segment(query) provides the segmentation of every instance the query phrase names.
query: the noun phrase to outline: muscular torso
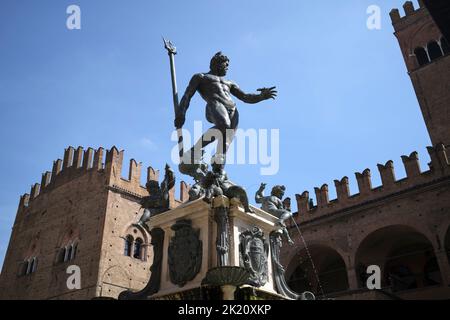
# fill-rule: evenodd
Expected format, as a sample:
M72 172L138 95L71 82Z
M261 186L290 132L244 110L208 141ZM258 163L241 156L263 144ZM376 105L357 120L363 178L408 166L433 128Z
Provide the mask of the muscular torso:
M264 198L263 199L263 210L270 212L273 210L285 209L284 208L284 206L281 200L278 198L274 196L269 196Z
M231 81L226 80L221 77L210 74L199 74L197 75L200 79L198 87L198 91L204 100L209 104L214 104L219 103L226 107L227 109L231 110L235 108L236 106L235 102L232 100L230 91L233 84Z

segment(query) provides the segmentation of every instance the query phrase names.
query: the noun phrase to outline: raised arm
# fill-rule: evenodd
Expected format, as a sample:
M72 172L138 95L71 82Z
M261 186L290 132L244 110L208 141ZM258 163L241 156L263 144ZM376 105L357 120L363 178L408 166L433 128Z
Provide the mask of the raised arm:
M192 77L192 78L186 90L184 95L181 100L179 104L175 121L175 126L177 129L182 128L185 122L185 115L189 107L191 99L195 94L197 90L201 80L203 76L203 74L197 74Z
M262 183L258 191L257 191L255 195L255 199L256 203L261 204L263 202L264 196L264 191L266 187L266 184L264 183Z
M257 89L261 93L257 94L248 94L243 92L236 84L232 83L230 88L230 92L236 97L242 101L246 103L253 104L259 103L259 102L270 99L274 99L277 95L276 87Z

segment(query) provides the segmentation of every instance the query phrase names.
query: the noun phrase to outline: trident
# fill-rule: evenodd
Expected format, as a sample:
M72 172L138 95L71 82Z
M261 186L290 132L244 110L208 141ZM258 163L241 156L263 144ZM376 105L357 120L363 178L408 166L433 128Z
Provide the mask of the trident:
M174 106L175 116L176 118L179 105L179 101L178 94L176 77L175 60L175 56L177 53L176 47L172 43L172 42L167 40L163 38L165 49L167 49L170 60L171 74L172 85L173 93L173 102ZM182 128L177 128L179 154L180 160L182 160L184 153L183 139Z

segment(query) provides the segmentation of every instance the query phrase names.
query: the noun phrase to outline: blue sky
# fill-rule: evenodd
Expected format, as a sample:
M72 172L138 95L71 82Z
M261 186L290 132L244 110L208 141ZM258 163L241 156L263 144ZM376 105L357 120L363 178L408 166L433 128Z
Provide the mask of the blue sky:
M280 129L280 172L275 176L261 177L259 165L229 166L227 170L231 179L245 186L252 197L261 182L286 185L289 197L308 189L314 198L314 187L329 183L331 199L335 196L333 180L349 175L352 193L358 192L354 172L370 168L373 173L373 185L381 184L376 165L394 159L398 179L406 176L399 156L419 151L423 171L429 159L425 147L431 144L387 13L394 7L401 8L403 1L348 0L344 1L252 0L213 1L209 0L183 1L55 0L1 0L0 7L0 142L3 150L0 159L0 265L5 254L20 195L29 192L31 184L40 181L41 173L51 169L52 161L63 156L63 149L70 145L125 149L125 164L131 158L160 169L170 160L173 113L168 58L162 46L161 35L171 38L178 47L177 65L178 87L183 91L193 73L208 71L210 57L220 49L232 59L228 78L237 82L243 90L251 92L263 86L277 85L279 92L279 99L255 105L237 104L241 114L240 128ZM80 5L82 13L82 29L70 31L66 27L66 8L72 4ZM366 26L367 9L371 4L380 5L382 12L382 30L369 31ZM187 119L189 129L194 120L204 120L204 103L197 95L193 100Z

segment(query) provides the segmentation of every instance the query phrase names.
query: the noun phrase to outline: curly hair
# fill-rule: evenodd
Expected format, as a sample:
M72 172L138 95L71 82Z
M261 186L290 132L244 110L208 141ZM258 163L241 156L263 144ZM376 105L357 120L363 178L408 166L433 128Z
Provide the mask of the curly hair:
M210 66L210 70L213 70L217 68L217 66L224 62L229 62L229 58L221 53L223 52L219 52L214 55L215 56L211 59Z
M274 186L272 189L271 195L272 193L272 195L277 194L280 190L283 194L286 190L286 187L282 185L276 185L278 186Z

